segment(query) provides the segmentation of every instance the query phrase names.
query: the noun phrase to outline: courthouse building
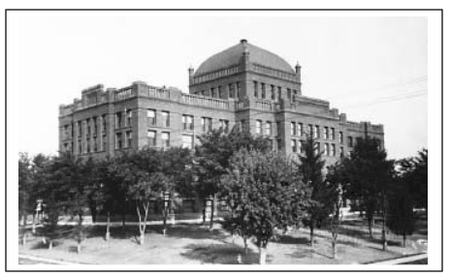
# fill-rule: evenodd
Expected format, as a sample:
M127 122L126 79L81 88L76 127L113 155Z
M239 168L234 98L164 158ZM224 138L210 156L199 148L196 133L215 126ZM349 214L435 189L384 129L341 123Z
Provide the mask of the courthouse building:
M101 84L82 91L81 99L75 99L72 104L59 106L59 150L71 152L76 155L103 157L114 155L124 150L148 147L163 147L178 146L191 147L198 142L197 136L216 128L221 128L225 131L235 127L269 139L274 150L281 151L287 154L302 152L302 141L306 138L305 134L310 134L316 138L327 164L333 163L352 149L357 137L371 136L378 139L382 148L384 144L383 125L376 125L369 122L356 122L348 121L345 114L330 106L329 101L303 96L300 65L292 66L277 55L242 40L238 44L212 56L202 63L197 70L189 67L189 93L170 87L156 87L141 81L137 81L126 87L118 89L105 88Z

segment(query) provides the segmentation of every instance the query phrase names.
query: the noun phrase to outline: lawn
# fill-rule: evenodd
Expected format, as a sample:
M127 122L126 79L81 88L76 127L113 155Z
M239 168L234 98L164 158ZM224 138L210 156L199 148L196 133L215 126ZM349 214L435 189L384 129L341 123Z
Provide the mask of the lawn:
M71 262L91 264L239 264L258 264L258 248L251 242L249 252L245 255L242 238L232 236L220 228L220 224L216 223L212 232L200 224L177 224L169 227L165 236L161 232L162 226L156 225L148 225L144 245L139 245L137 240L138 226L116 226L111 228L111 238L108 242L104 240L105 226L88 226L88 234L82 245L82 253L76 254L76 241L69 238L59 238L51 251L42 242L42 238L38 235L30 239L28 245L19 245L19 252L23 254ZM344 221L338 240L338 253L337 259L331 259L331 250L330 233L326 230L316 230L316 242L313 250L309 244L309 229L292 230L286 234L281 234L273 241L269 243L267 260L267 264L358 264L393 258L426 251L426 246L417 244L418 239L427 239L426 222L420 221L418 225L419 229L413 236L409 237L405 248L400 246L401 238L388 233L388 251L382 251L379 225L374 230L374 238L370 240L365 222L357 217Z

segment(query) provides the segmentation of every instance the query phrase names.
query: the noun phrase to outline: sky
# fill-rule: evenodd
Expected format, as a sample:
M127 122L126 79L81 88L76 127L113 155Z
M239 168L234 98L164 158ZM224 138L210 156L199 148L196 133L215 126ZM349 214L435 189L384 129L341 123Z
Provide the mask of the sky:
M384 124L385 144L389 158L402 158L415 155L422 148L428 148L429 55L431 50L429 40L429 19L419 13L381 13L295 12L291 11L279 12L103 12L12 12L8 16L8 96L13 104L7 113L16 123L18 152L56 154L58 147L58 105L72 103L74 98L80 98L82 89L101 83L107 88L121 88L139 80L155 86L174 86L188 93L188 66L196 68L210 56L236 44L244 37L250 43L277 54L293 66L298 62L302 67L302 95L330 101L331 107L347 114L347 119L353 121L370 121L374 124Z

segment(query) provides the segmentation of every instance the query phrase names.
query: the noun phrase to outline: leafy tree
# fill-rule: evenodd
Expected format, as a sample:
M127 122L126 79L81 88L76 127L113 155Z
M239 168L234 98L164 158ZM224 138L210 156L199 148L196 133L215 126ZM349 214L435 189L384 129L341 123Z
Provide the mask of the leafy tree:
M225 218L225 225L228 230L243 236L245 240L250 236L255 237L260 253L260 264L266 264L266 249L269 242L275 235L276 229L286 230L288 226L298 223L299 218L303 216L304 207L308 197L308 189L299 178L292 166L282 155L271 152L248 151L244 149L238 152L232 157L230 167L221 180L221 195L229 207L229 216Z
M413 205L413 198L408 188L408 184L403 179L397 179L392 190L390 194L389 201L389 210L387 218L387 226L394 234L403 236L402 244L404 248L406 244L406 236L411 235L415 228L414 220Z
M23 244L26 244L27 236L26 232L27 224L27 218L30 213L33 214L34 212L34 206L35 200L33 196L34 186L33 178L32 163L30 159L26 153L19 153L19 216L22 220L22 232Z
M385 151L379 147L379 142L374 138L367 137L363 138L358 138L355 146L349 157L344 160L343 164L346 174L346 182L345 192L347 197L357 203L364 212L368 222L369 234L372 239L372 227L375 213L380 210L383 217L382 235L383 247L384 251L387 245L386 241L385 220L387 208L387 194L389 186L392 184L393 168L393 162L386 159L387 155Z
M240 132L237 128L233 128L229 134L225 133L220 129L216 129L209 132L198 137L200 141L201 145L196 148L196 155L194 171L197 178L195 190L200 198L204 200L203 211L203 220L205 223L205 212L207 200L212 198L210 224L210 229L212 229L214 216L214 209L216 196L220 189L218 185L220 181L221 176L225 174L229 166L231 156L239 150L243 148L249 150L253 149L263 151L267 151L270 147L267 139L260 137L254 137L250 132Z
M399 177L405 182L409 184L409 190L415 207L427 209L428 191L427 181L428 181L428 149L423 149L418 152L418 156L404 159L400 160L397 164L398 173Z
M310 136L308 136L303 145L304 153L299 155L298 171L301 177L303 182L309 186L311 190L311 198L309 204L307 216L303 220L303 224L310 228L310 235L311 247L314 247L314 229L325 220L332 211L334 207L328 204L332 191L324 181L323 170L325 162L322 158L322 153L318 150L316 141Z

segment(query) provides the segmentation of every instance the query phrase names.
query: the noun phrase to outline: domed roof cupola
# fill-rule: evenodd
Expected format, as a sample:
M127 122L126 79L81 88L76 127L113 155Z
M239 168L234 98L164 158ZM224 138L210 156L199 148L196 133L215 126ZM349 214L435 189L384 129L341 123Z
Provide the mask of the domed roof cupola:
M257 64L274 69L294 74L296 73L291 66L283 59L277 55L268 51L248 43L246 39L242 39L238 44L231 47L210 57L200 65L194 74L196 76L226 68L240 64L244 61L244 57L248 58L248 62Z

